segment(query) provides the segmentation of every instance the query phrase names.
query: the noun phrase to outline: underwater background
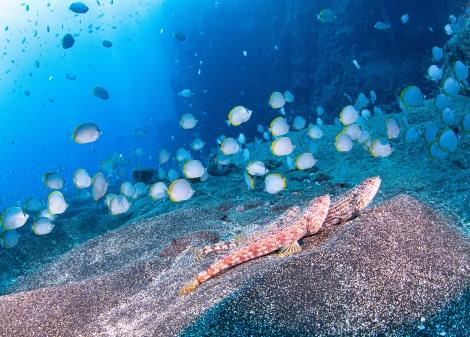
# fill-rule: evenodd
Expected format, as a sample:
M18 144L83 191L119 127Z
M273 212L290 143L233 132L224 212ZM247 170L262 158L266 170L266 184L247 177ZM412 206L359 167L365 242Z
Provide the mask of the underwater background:
M115 265L99 265L95 270L56 278L61 259L87 248L91 257L99 255L89 245L139 222L196 209L216 210L226 215L207 213L212 222L206 228L195 220L193 230L219 232L214 238L205 232L195 236L200 246L230 236L215 225L215 219L235 225L267 221L288 207L324 192L336 194L372 175L380 175L383 180L381 202L405 192L446 215L467 243L470 219L468 171L470 164L468 157L470 124L468 68L470 61L470 4L466 1L334 1L281 0L267 1L101 0L80 2L32 0L28 1L4 0L0 5L0 209L2 216L0 256L0 294L3 298L25 291L80 282L121 270ZM429 331L420 314L393 331L421 335L457 335L469 331L470 321L466 311L455 314L455 308L468 309L468 289L464 285L451 297L459 305L452 307L450 296L430 312L437 322ZM170 262L189 247L191 239L182 243L174 238L191 234L189 221L175 216L174 228L181 224L181 231L167 229L158 242L146 243L152 257L141 251L133 263L151 261L156 255L167 262L155 262L156 270L170 267ZM199 335L209 325L200 317L195 326L177 330L182 335ZM324 334L353 335L360 330L325 330ZM209 335L234 335L218 326ZM458 318L440 320L439 311ZM254 335L258 325L241 333ZM170 327L160 335L176 335ZM382 326L373 330L379 334L388 330ZM130 255L122 266L132 266ZM268 203L269 210L255 211ZM83 181L76 177L80 169Z

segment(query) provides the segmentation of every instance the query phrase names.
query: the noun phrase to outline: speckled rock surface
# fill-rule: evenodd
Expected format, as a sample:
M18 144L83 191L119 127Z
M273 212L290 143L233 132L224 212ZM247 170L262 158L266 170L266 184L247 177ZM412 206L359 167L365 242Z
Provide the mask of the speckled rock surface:
M443 332L438 324L431 324L434 315L440 312L440 319L456 320L453 309L466 297L470 284L470 242L447 219L409 196L401 195L372 208L356 219L318 235L303 240L303 252L284 259L271 255L242 264L205 283L189 295L180 298L176 292L189 279L212 262L215 256L209 256L194 264L191 253L185 248L188 237L181 241L185 247L178 248L178 240L172 245L155 242L157 252L152 258L142 257L139 249L122 248L120 237L130 233L147 236L156 223L165 226L164 219L172 223L179 213L187 217L189 211L180 210L134 226L128 226L92 241L87 254L94 256L106 246L114 260L137 261L134 265L128 262L104 275L94 276L79 282L0 297L0 336L176 336L239 336L243 335L264 336L295 336L362 335L398 336L414 331L426 336ZM469 326L460 320L449 325L455 329L445 331L448 336L468 332ZM198 234L192 239L197 245L214 239L211 235ZM59 261L64 266L71 265L76 257L72 252ZM55 273L59 277L62 269L50 267L49 278ZM197 225L200 234L204 226L211 227L211 221ZM135 241L136 246L146 244Z

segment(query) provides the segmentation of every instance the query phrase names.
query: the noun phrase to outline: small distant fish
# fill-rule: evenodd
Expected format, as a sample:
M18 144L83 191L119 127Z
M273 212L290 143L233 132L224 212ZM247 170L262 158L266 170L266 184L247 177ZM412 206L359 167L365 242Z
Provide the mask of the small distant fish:
M206 143L199 138L198 138L194 140L193 140L190 146L191 146L191 149L195 151L201 150L204 146L205 144Z
M356 59L353 59L352 62L357 69L361 69L359 68L361 67Z
M75 41L74 37L69 33L67 33L62 39L62 46L64 49L68 49L72 47L74 45Z
M89 8L88 7L85 3L81 2L77 2L70 4L69 9L71 11L78 14L83 14L87 12L88 12Z
M407 13L401 16L401 20L402 24L404 24L408 23L409 19L409 14Z
M178 32L174 32L172 36L177 40L183 42L185 42L187 39L186 35L182 34L184 33Z
M66 78L70 80L74 80L76 79L76 75L73 73L67 73L66 76Z
M73 138L75 142L79 144L83 144L93 142L97 140L101 134L101 132L96 124L91 122L86 122L77 126L73 133Z
M112 43L112 42L108 40L104 40L103 39L102 44L105 48L111 48L113 44Z
M378 21L375 25L374 27L379 30L386 30L390 29L391 26L390 25L380 21Z
M195 118L192 114L187 113L182 116L180 120L180 126L184 129L191 129L195 127L198 121Z
M334 21L336 17L331 9L322 9L317 16L318 20L319 20L324 23L329 23L334 22Z
M170 155L168 151L165 149L161 149L159 152L159 162L161 165L165 163L169 160Z
M144 149L141 147L137 147L139 148L135 148L133 152L136 156L143 156L144 154Z
M107 100L109 98L109 94L107 90L101 87L98 86L94 88L93 91L94 96L103 100Z
M283 94L280 92L274 91L270 96L269 101L271 108L276 109L282 108L285 105L286 101L286 100Z
M191 97L194 93L189 89L185 89L178 92L178 96L186 98Z
M146 131L143 129L139 128L139 129L134 130L134 136L140 138L142 138L146 136Z

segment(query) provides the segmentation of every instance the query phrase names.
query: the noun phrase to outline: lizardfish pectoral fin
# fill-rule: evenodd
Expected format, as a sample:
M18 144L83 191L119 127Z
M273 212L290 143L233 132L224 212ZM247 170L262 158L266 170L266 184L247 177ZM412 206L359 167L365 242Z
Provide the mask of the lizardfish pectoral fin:
M279 253L278 254L279 257L286 257L292 255L301 251L302 249L297 240L294 242L289 244L282 247L281 248Z

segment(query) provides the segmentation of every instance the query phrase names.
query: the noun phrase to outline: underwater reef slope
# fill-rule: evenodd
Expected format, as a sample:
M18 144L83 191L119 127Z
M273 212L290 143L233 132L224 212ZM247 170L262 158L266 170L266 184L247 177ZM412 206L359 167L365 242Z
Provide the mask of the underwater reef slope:
M89 269L89 279L82 275L83 281L33 290L0 297L0 335L5 336L36 336L41 335L74 336L82 335L93 336L229 336L252 335L284 336L294 333L298 336L355 335L395 336L412 332L433 335L441 332L439 326L430 323L437 316L448 321L456 318L441 316L467 295L470 285L470 242L448 219L410 196L398 195L371 208L356 219L304 240L302 252L283 259L273 254L242 264L203 284L191 294L180 298L177 290L198 271L208 266L216 256L211 256L192 263L193 257L187 248L190 241L205 244L215 239L210 233L217 228L220 211L178 210L135 223L93 240L58 259L45 274L50 276L77 272L78 265L90 267L80 269L83 274ZM140 261L129 267L114 266L107 274L94 277L93 264L101 255L115 261L124 260L123 266L133 259ZM447 334L456 335L470 331L464 320L455 322ZM142 262L140 256L150 242L156 245L151 252L156 254ZM178 229L183 235L169 243L163 239L173 236ZM159 235L148 235L159 228ZM179 219L179 229L174 228Z

